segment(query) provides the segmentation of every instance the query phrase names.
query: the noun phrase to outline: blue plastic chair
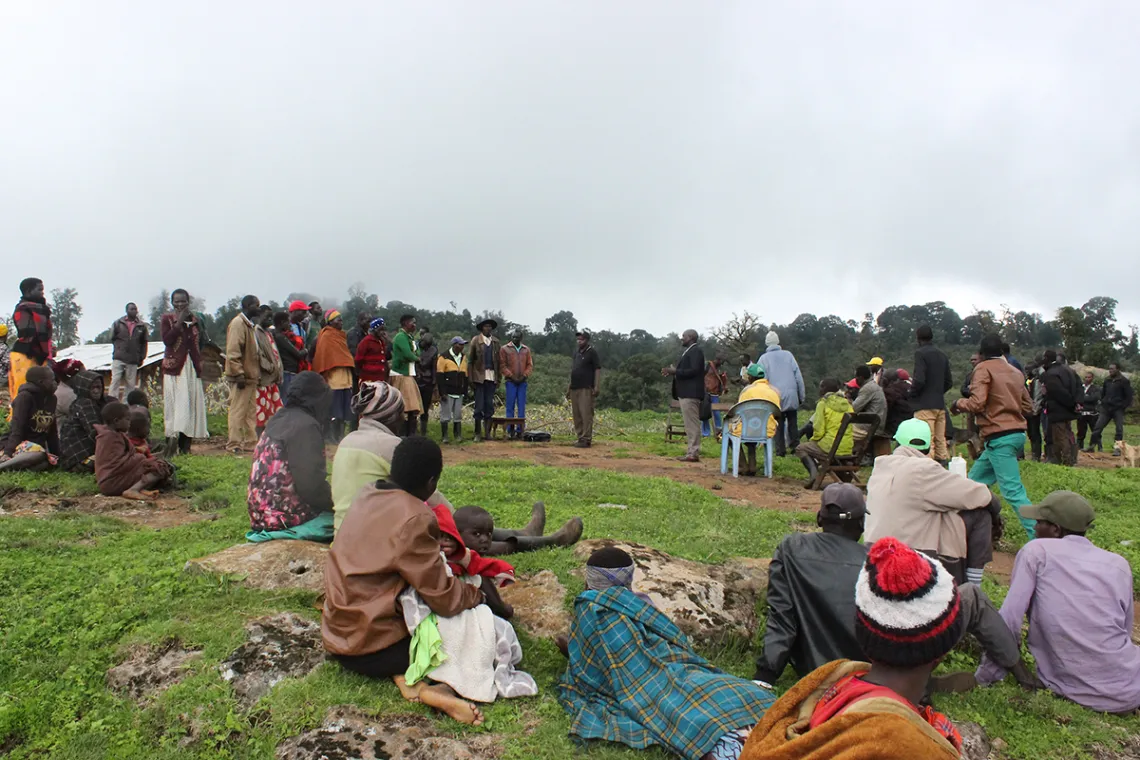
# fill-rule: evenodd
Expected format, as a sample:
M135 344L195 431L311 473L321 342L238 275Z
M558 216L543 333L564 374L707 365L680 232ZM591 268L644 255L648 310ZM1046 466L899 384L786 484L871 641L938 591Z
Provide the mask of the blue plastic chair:
M730 441L733 448L733 459L732 468L734 477L739 477L738 472L739 461L742 447L747 443L754 443L764 448L764 473L767 478L773 478L773 461L775 440L768 437L768 424L771 417L779 413L778 407L770 402L761 400L750 400L738 403L729 410L723 421L722 436L721 474L727 474L727 464ZM731 434L731 422L737 419L741 422L741 434L737 436Z

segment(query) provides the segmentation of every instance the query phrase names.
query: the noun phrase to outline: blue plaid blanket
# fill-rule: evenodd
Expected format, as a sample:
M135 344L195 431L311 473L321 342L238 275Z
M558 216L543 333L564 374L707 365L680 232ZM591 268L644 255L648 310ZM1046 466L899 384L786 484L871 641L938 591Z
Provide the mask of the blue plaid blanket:
M586 591L575 599L569 646L569 667L559 682L559 701L572 720L570 735L585 739L602 739L640 749L658 744L689 760L697 760L710 751L725 734L755 725L774 701L774 695L753 682L721 672L694 652L686 636L663 614L625 588L612 588L601 591Z

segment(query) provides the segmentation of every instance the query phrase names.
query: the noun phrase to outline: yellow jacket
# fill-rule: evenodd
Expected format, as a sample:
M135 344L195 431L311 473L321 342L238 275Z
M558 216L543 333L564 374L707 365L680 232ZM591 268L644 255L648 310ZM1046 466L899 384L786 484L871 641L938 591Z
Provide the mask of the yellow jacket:
M757 379L740 393L737 403L753 400L767 401L774 404L779 411L781 403L779 392L765 379ZM777 424L776 416L771 416L768 421L767 433L770 438L776 436ZM730 429L732 435L740 435L742 426L740 419L734 419Z
M843 415L853 413L853 408L851 404L841 392L827 394L820 399L812 419L814 432L811 440L815 441L824 452L830 452L842 422ZM836 452L836 456L850 456L853 451L853 428L850 424L847 428Z

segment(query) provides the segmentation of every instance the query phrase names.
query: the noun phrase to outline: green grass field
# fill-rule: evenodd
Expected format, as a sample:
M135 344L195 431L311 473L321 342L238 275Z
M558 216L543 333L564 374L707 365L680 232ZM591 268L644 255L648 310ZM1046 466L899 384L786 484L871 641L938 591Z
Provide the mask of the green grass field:
M183 573L185 561L237 543L248 526L244 504L248 459L196 456L179 460L181 491L198 510L222 512L220 519L155 532L103 517L64 513L49 519L0 518L0 754L13 758L108 759L271 758L278 742L318 725L328 707L350 703L368 711L429 713L402 701L393 686L353 676L328 663L304 679L284 681L249 711L241 709L216 666L243 641L243 623L260 615L289 609L316 620L313 594L254 591L223 578ZM586 537L615 537L641 542L681 557L712 563L734 556L768 557L795 520L810 521L808 516L731 505L705 489L662 478L635 477L612 472L549 468L500 459L447 468L442 488L454 502L485 504L505 526L524 523L532 500L546 500L551 526L577 514L586 518ZM1115 746L1125 734L1140 733L1140 720L1100 716L1044 693L1029 695L1008 683L967 695L938 699L937 706L958 721L976 721L1005 742L1005 756L1029 759L1090 757L1093 745ZM568 722L554 695L563 662L551 643L520 634L526 654L522 666L539 680L538 698L495 702L481 731L502 736L505 758L568 758L578 752L567 736ZM1029 463L1022 468L1032 498L1066 487L1089 496L1100 514L1092 539L1140 566L1140 470L1073 470ZM103 676L131 645L160 643L172 639L204 651L187 678L142 708L106 689ZM677 454L677 446L660 443L660 416L614 415L615 430L603 431L620 441L619 450ZM0 493L13 487L64 494L94 493L91 478L55 474L0 476ZM583 588L570 550L549 550L511 558L523 575L548 567L556 572L572 595ZM722 668L742 676L751 675L755 641L730 643L705 654ZM588 755L599 758L665 758L664 754L597 745ZM974 668L977 654L966 646L949 656L946 668ZM1003 548L1013 552L1025 540L1011 518ZM777 475L797 478L803 471L796 462L780 460ZM987 578L986 588L999 602L1005 590ZM628 505L628 510L598 509L605 501ZM461 732L455 724L439 720L442 730ZM786 689L793 681L787 674L778 686Z

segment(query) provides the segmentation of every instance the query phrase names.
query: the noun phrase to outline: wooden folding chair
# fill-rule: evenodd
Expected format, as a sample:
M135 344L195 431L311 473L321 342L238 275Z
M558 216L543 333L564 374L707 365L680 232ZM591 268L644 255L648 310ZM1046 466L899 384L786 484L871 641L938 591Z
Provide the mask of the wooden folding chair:
M852 454L843 456L837 454L837 450L849 426L858 424L877 427L879 420L878 415L865 413L861 414L846 413L842 419L839 429L829 453L829 458L827 462L819 465L817 477L812 485L812 490L821 490L825 479L829 474L837 482L850 482L866 491L866 485L862 483L859 476L864 456L873 439L870 435L863 439L855 441ZM839 473L848 473L849 480L842 479Z

